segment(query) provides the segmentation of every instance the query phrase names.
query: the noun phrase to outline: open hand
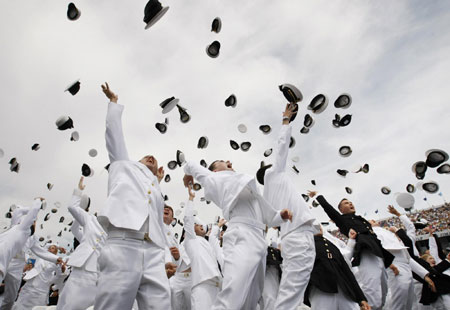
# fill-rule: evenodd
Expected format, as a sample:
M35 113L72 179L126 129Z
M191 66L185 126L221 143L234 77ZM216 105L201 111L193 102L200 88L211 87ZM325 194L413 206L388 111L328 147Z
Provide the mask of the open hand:
M283 124L287 123L288 124L291 118L295 112L294 113L295 108L295 104L293 103L288 103L286 106L285 111L283 113Z
M162 178L163 179L165 172L163 166L160 166L157 171L157 175L156 175L159 183L160 181L161 183Z
M354 229L350 229L348 234L350 239L356 239L357 235L357 233Z
M312 198L318 193L315 191L309 191L308 189L307 193L310 198Z
M388 208L388 212L396 216L400 216L401 214L391 205L389 205Z
M184 186L187 187L188 187L189 183L190 184L192 185L194 182L194 180L192 176L190 175L185 175L183 178Z
M118 99L118 96L110 90L109 86L107 82L105 82L105 85L101 85L103 91L107 98L110 99L111 102L117 103Z
M195 197L195 193L192 190L192 184L188 184L188 185L187 189L188 187L189 200L192 201L193 201Z

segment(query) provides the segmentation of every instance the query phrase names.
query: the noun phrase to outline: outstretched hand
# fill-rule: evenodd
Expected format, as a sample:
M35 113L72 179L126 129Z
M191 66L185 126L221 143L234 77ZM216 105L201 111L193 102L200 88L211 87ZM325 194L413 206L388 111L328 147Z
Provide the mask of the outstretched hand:
M103 91L107 98L112 102L117 103L118 99L118 95L117 95L111 91L107 82L106 81L104 85L101 85Z
M317 193L317 191L309 191L308 189L307 193L310 198L313 198Z
M388 212L394 215L399 217L401 214L391 205L389 205L388 208Z
M187 189L188 187L189 200L192 201L194 200L195 196L195 194L192 190L192 185L190 184L188 184Z
M163 166L160 166L157 171L157 176L156 174L159 183L160 183L164 176L165 172Z
M295 104L291 103L288 103L286 106L285 111L283 113L283 124L289 124L289 122L291 118L295 112L294 113L295 108Z
M192 185L194 182L193 176L189 175L185 175L183 178L184 186L187 187L190 185Z

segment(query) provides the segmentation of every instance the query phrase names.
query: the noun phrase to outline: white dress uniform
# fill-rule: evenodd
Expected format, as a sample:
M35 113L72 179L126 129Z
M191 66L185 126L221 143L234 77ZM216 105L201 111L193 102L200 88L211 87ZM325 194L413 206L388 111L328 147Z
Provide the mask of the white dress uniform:
M22 278L23 269L26 261L25 254L26 252L31 251L40 258L44 259L51 262L56 263L58 256L55 255L42 248L39 244L34 235L29 237L23 249L14 256L7 267L7 272L4 278L5 284L5 290L3 295L3 299L1 303L0 310L11 310L16 299ZM17 206L17 208L13 211L11 223L11 227L20 223L20 221L28 212L30 208L29 207Z
M266 268L264 282L264 287L262 297L259 302L260 310L274 310L277 296L279 289L281 276L279 267L275 265L266 265ZM269 228L266 238L268 245L274 248L279 248L278 242L275 240L278 240L278 230L274 230L273 228ZM268 238L271 232L277 234L272 237L274 238Z
M109 102L106 123L106 143L111 163L109 168L108 193L106 204L99 214L98 219L108 233L108 238L105 245L102 249L98 260L99 274L97 295L95 301L95 310L122 310L131 309L136 298L140 309L170 309L170 288L165 269L165 257L164 250L166 243L164 235L163 210L164 203L158 181L155 175L142 163L129 160L122 131L121 117L123 110L123 105Z
M221 275L218 267L217 258L214 250L209 242L204 237L196 235L194 227L195 223L193 201L187 201L184 220L185 238L185 248L191 261L192 277L191 310L210 310L212 307L220 289Z
M224 218L228 221L228 228L223 238L224 265L222 271L224 277L221 290L212 309L255 309L263 290L267 247L264 237L266 225L272 226L279 226L283 221L280 214L262 197L257 188L255 180L252 176L232 171L213 172L194 162L188 162L184 168L186 175L192 175L201 184L205 191L205 198L213 202L222 209Z
M80 202L82 193L79 189L75 189L68 209L75 221L83 227L83 234L79 245L69 257L67 264L73 267L69 279L67 280L58 300L57 309L64 310L84 310L94 304L97 289L96 285L98 276L97 271L97 261L99 253L106 240L106 233L97 220L96 216L88 213L80 207Z
M23 248L27 241L30 235L30 227L34 222L39 211L41 206L41 202L40 199L35 199L32 206L26 215L22 219L19 224L13 226L4 232L0 234L0 282L2 282L6 274L8 266L13 257L17 255Z
M48 296L51 284L55 282L58 278L67 276L61 270L61 266L42 260L37 260L34 268L27 272L23 279L27 282L21 289L18 299L14 305L13 310L29 310L36 306L42 306L47 305Z
M283 258L282 271L282 276L275 306L276 309L285 310L294 309L302 303L305 290L309 282L310 274L314 266L315 250L314 235L315 231L313 227L314 218L309 208L300 194L296 189L292 180L285 171L289 149L289 145L292 128L288 125L282 125L278 141L275 161L272 167L267 170L264 177L264 197L274 206L281 210L285 208L289 209L293 214L292 222L288 221L284 222L281 226L281 242L283 246L281 253Z
M175 263L177 267L176 273L169 279L171 291L171 300L172 310L191 310L191 295L192 281L191 272L189 271L190 265L190 260L184 248L183 244L178 244L170 225L165 225L166 229L166 236L167 242L166 253L166 257L165 261ZM180 258L176 261L171 254L169 247L175 247L179 248Z
M395 275L393 271L389 268L388 272L388 288L389 292L386 305L386 308L392 310L411 310L415 301L414 287L412 273L413 272L423 278L425 277L428 271L421 266L415 261L411 259L406 247L403 244L396 236L395 234L381 227L372 227L375 233L385 249L395 256L393 263L399 271L399 275Z

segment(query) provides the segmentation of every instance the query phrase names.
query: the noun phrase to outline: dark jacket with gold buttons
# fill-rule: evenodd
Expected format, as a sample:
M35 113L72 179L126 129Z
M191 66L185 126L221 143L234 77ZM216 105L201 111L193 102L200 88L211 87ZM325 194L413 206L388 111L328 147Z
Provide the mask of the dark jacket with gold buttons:
M353 214L341 214L332 206L328 203L322 195L318 195L317 200L326 212L330 219L334 221L340 232L348 237L349 229L353 229L358 233L352 262L352 266L359 266L362 252L367 251L383 259L385 267L389 267L392 263L394 256L383 248L380 241L374 232L373 232L371 224L361 216Z
M338 288L346 296L358 304L362 301L367 301L351 270L338 248L332 243L321 235L315 235L314 238L315 242L316 256L308 287L305 293L305 304L309 305L309 293L312 286L314 286L323 292L328 293L338 293Z

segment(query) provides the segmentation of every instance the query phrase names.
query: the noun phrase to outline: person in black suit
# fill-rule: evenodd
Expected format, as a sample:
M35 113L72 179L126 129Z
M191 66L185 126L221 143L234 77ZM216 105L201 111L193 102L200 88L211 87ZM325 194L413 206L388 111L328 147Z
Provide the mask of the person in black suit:
M305 304L311 306L311 309L344 310L358 309L358 304L362 310L370 310L371 308L355 277L345 259L338 248L329 240L324 237L321 226L320 233L314 236L316 255L314 265L305 295ZM352 228L349 232L350 238L355 239L357 235Z
M358 281L373 310L382 309L385 303L387 292L387 275L386 270L392 263L394 256L383 248L375 233L373 232L371 224L367 220L360 216L355 214L355 208L352 202L345 198L341 200L338 206L339 213L334 207L330 205L321 194L316 199L330 218L340 230L340 232L348 237L350 229L356 230L357 235L352 262L352 266L358 266ZM309 191L309 196L314 197L317 193L313 191Z

